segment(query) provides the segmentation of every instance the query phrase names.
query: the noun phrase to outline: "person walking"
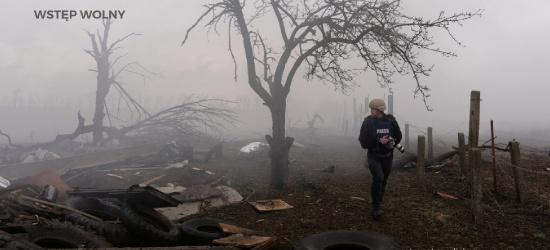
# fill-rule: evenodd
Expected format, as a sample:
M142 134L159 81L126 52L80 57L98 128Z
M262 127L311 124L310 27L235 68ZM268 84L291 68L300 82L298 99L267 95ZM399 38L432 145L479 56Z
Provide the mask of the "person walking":
M382 215L381 204L384 195L387 182L389 176L392 168L393 152L393 145L399 144L402 138L402 134L396 119L390 114L385 114L386 105L383 99L374 99L369 103L370 115L365 118L362 124L360 131L359 140L362 147L368 150L367 157L367 161L369 169L372 175L371 195L373 208L373 216L376 220L380 219Z

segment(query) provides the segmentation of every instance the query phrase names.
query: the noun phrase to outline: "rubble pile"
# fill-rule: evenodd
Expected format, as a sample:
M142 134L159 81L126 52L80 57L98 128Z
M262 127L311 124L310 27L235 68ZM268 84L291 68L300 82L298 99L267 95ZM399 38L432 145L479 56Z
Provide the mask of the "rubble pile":
M70 197L56 202L58 193L55 187L48 185L43 188L27 184L16 188L11 186L0 190L0 248L29 249L75 248L126 248L187 246L191 249L205 249L214 245L228 249L238 249L244 247L258 249L270 249L275 243L277 238L268 233L240 228L228 222L209 218L189 220L178 226L160 212L157 208L177 207L181 202L151 186L134 185L127 189L77 189L67 192ZM225 226L225 232L223 225L232 225L229 230ZM230 240L235 238L241 233L239 240ZM250 245L251 240L256 243ZM228 240L222 240L231 236ZM241 234L247 232L246 236Z

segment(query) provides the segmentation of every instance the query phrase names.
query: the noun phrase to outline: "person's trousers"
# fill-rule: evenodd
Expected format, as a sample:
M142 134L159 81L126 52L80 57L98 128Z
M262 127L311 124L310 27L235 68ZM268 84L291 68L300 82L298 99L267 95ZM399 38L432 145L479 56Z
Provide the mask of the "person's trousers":
M384 158L376 156L373 154L367 154L367 160L372 177L371 195L373 207L375 208L379 208L383 198L385 191L386 184L392 168L393 153L389 156Z

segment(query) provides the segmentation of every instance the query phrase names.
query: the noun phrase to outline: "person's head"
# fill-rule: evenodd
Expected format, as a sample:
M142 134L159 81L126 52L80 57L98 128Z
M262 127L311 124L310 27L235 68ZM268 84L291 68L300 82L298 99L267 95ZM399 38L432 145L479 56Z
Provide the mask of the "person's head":
M382 117L386 108L386 104L385 104L384 100L380 99L374 99L370 101L369 106L371 114L371 116L378 118Z

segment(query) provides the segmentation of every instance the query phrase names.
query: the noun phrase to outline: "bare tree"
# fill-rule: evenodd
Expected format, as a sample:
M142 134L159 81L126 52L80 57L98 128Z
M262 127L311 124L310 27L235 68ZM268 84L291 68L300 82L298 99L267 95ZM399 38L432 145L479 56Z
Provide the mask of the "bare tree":
M114 86L124 97L129 99L135 107L138 112L145 112L145 110L127 94L120 83L116 80L122 72L128 72L146 77L154 74L144 68L137 62L132 62L127 64L120 68L115 70L115 66L119 60L127 54L119 56L112 62L110 56L118 49L121 42L130 37L138 34L132 33L109 44L109 33L112 20L108 19L103 19L103 36L97 30L97 36L87 31L92 43L92 50L85 49L85 52L92 56L96 63L96 69L91 70L97 73L97 83L95 103L95 109L93 121L93 143L98 144L103 140L103 134L104 130L103 121L105 117L106 104L105 100L112 86ZM138 67L139 70L132 69L132 67Z
M431 69L418 60L418 53L423 50L435 52L445 56L455 56L452 52L440 50L427 32L436 28L444 29L458 43L450 31L450 25L481 15L482 11L455 14L447 16L442 12L434 21L402 14L401 1L347 0L324 0L312 1L266 0L252 1L223 0L206 6L206 10L188 30L182 45L188 40L190 33L202 21L208 29L217 31L223 23L229 24L229 50L237 68L232 48L231 30L235 29L242 36L247 68L249 85L264 102L272 114L272 135L266 135L270 150L272 180L271 185L276 188L284 188L288 169L288 154L294 138L286 137L284 128L286 107L286 98L289 94L293 79L301 66L305 66L305 78L309 80L316 78L334 84L336 88L344 92L356 86L354 79L360 72L371 70L376 73L379 84L389 88L393 74L411 74L416 82L415 94L421 94L425 103L428 96L429 87L420 83L420 76L428 76ZM278 27L278 39L282 40L280 48L276 49L267 43L276 39L254 29L254 24L260 20L265 24L270 17L274 27ZM360 66L343 62L355 57L360 58L365 63ZM250 15L245 15L245 11L250 11Z

